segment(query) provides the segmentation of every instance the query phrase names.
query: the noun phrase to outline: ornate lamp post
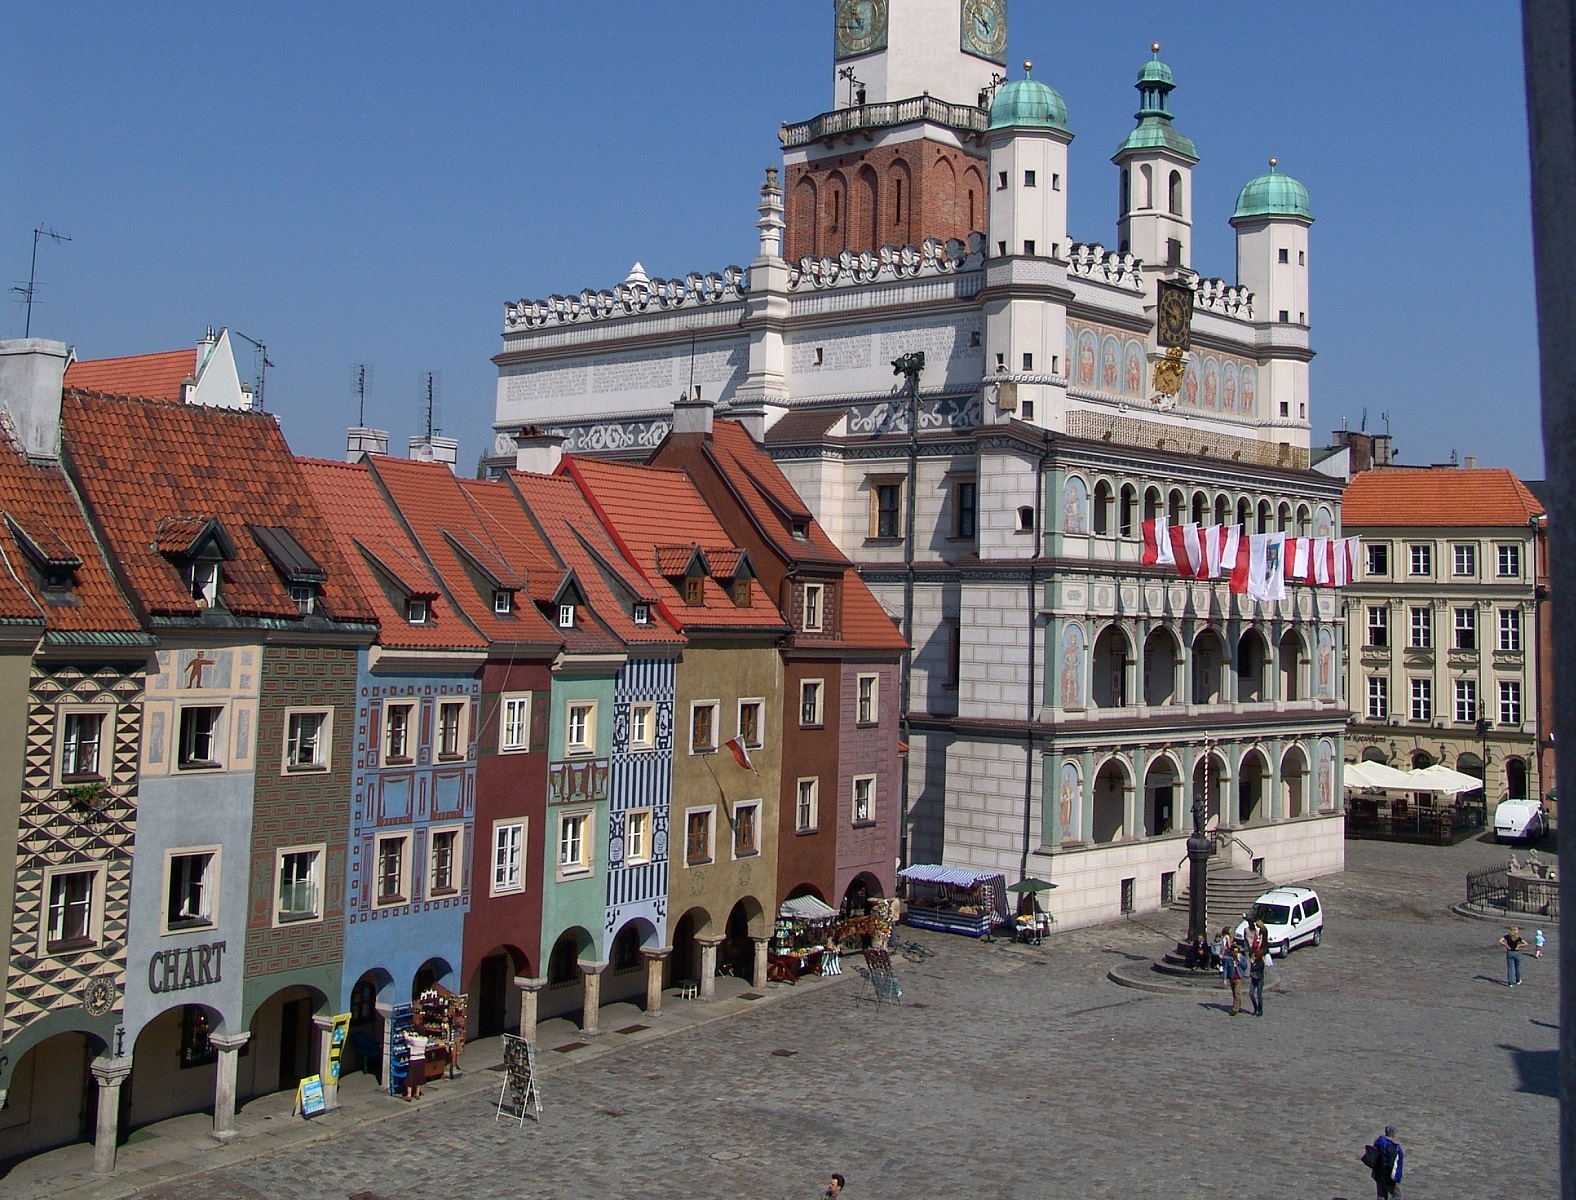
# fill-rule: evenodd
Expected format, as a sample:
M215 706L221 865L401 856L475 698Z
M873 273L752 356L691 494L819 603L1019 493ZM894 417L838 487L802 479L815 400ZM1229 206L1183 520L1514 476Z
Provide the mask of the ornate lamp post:
M1200 936L1208 937L1206 892L1207 882L1207 862L1214 852L1214 847L1206 832L1207 809L1213 781L1212 762L1213 740L1206 738L1204 744L1205 755L1204 786L1201 793L1195 792L1192 808L1193 828L1187 842L1187 850L1190 868L1190 895L1188 939L1190 943Z

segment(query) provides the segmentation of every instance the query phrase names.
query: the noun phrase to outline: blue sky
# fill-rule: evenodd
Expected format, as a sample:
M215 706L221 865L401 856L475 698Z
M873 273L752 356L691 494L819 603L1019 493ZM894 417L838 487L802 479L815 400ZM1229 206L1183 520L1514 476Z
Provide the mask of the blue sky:
M33 227L42 221L74 239L41 247L33 333L74 343L84 359L189 346L212 323L268 342L267 398L298 452L338 456L355 415L354 364L374 366L367 420L403 440L418 429L420 373L438 372L444 431L458 437L467 470L488 440L504 301L614 284L638 258L654 277L747 263L754 253L757 191L765 165L778 160L777 126L831 108L831 2L652 0L436 4L278 3L263 4L8 4L0 62L6 116L0 135L0 274L6 287L27 280ZM1013 0L1009 54L1065 95L1073 131L1068 193L1073 238L1115 244L1116 175L1108 157L1134 121L1134 75L1157 39L1179 82L1171 106L1203 158L1195 173L1195 266L1206 275L1235 276L1230 214L1237 190L1273 155L1311 190L1315 435L1386 412L1404 463L1446 461L1452 450L1542 476L1519 15L1506 3L1157 4L1144 0ZM0 335L21 336L22 308L8 293Z

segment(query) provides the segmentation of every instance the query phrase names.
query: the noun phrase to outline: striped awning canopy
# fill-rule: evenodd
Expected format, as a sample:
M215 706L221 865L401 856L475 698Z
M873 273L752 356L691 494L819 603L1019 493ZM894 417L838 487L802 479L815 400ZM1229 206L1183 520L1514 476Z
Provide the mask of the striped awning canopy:
M1000 872L984 871L930 864L917 864L905 868L898 872L899 877L912 882L944 884L961 887L973 887L981 883L998 877Z
M821 922L830 920L836 917L837 911L815 897L807 895L786 900L780 906L778 915L808 922Z

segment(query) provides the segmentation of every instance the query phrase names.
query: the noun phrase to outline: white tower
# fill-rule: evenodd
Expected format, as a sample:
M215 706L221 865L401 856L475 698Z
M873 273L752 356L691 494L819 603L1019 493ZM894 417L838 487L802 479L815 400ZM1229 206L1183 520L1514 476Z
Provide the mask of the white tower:
M1008 0L851 0L835 0L834 110L929 96L954 105L977 107L1006 62Z
M1129 251L1152 267L1191 267L1191 168L1199 161L1193 142L1174 128L1166 99L1175 86L1170 68L1159 59L1159 42L1152 44L1152 59L1140 70L1136 86L1141 96L1141 108L1135 115L1139 123L1119 147L1112 160L1121 170L1119 249Z

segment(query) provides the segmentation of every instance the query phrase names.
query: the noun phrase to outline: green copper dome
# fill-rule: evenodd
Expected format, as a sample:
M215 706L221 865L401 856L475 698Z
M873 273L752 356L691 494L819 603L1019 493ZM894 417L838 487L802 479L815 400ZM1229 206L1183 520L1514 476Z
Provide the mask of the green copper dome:
M1119 160L1127 153L1163 149L1192 162L1199 161L1193 142L1172 125L1173 115L1167 104L1168 95L1176 87L1171 68L1159 59L1160 44L1155 42L1152 46L1152 59L1140 69L1135 85L1141 96L1141 108L1135 115L1139 124L1119 146L1114 159Z
M1048 128L1068 133L1066 104L1062 96L1052 88L1027 76L1033 63L1025 62L1026 77L1007 83L999 89L990 109L989 130L1013 127Z
M1275 159L1270 159L1270 172L1254 178L1241 190L1232 220L1272 216L1290 216L1312 221L1309 195L1305 186L1290 176L1278 173Z

